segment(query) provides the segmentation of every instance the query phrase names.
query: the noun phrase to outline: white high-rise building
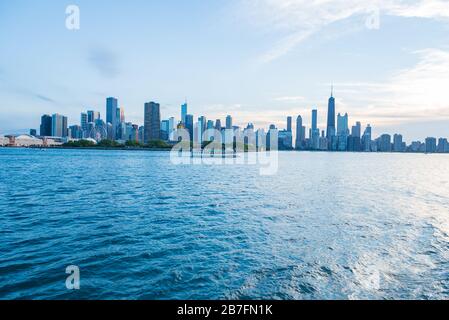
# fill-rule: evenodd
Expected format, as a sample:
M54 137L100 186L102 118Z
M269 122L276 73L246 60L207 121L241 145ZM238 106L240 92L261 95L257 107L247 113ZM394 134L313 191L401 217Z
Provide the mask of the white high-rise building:
M348 119L348 114L343 115L343 116L339 113L337 117L337 132L338 150L342 151L346 151L347 149L347 142L349 134Z
M53 114L52 117L52 136L55 137L66 137L68 136L67 117L57 114Z

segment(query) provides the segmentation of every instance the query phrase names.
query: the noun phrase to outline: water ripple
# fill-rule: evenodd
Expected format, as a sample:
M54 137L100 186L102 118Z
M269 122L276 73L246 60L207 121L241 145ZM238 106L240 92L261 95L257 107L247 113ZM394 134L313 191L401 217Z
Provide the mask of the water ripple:
M256 166L171 166L167 153L113 151L0 149L0 224L0 299L347 299L449 299L449 293L449 163L444 156L407 155L407 163L402 155L372 154L281 153L279 174L272 176L260 176ZM76 264L81 270L81 291L68 291L65 287L65 267Z

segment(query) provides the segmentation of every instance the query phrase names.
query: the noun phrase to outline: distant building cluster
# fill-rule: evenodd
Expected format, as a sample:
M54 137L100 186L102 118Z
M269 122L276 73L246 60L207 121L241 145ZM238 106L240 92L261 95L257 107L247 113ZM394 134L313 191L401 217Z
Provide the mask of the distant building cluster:
M234 125L232 116L228 115L223 124L221 119L207 120L205 116L200 116L195 122L193 114L189 114L187 102L181 105L181 117L179 121L172 117L168 119L161 119L161 108L159 103L149 102L144 104L144 125L140 126L126 121L124 108L120 107L116 98L110 97L106 99L106 116L103 120L99 111L91 110L81 113L79 124L68 126L68 117L58 114L41 116L40 132L32 128L29 135L11 136L0 137L0 146L57 146L69 141L78 140L89 140L95 143L104 140L112 140L122 143L129 141L146 144L152 141L161 140L171 143L179 142L181 129L188 134L191 142L198 145L215 140L219 138L225 144L243 140L245 144L254 144L259 148L261 144L269 149L275 134L278 138L277 149L282 150L337 151L344 152L396 152L449 153L449 144L447 139L428 137L424 142L416 141L407 146L401 134L392 136L385 134L373 139L372 134L372 127L368 124L362 134L362 125L358 121L350 129L348 114L336 114L336 102L332 91L328 102L327 125L325 130L318 129L318 109L312 109L312 119L310 128L307 132L301 116L296 117L296 137L293 136L293 118L288 116L286 129L279 130L275 125L270 125L266 132L264 128L256 130L251 122L244 129Z
M372 127L368 124L362 133L362 127L360 122L357 122L349 129L349 117L347 113L336 115L336 105L332 90L328 103L327 124L326 131L320 131L317 126L317 109L312 110L312 123L309 131L308 138L306 138L306 128L303 124L301 116L298 116L296 127L296 137L295 150L302 150L339 151L356 152L394 152L449 153L449 144L447 138L442 138L438 139L431 137L426 138L425 142L416 141L408 145L404 142L402 134L395 134L393 137L388 134L383 134L379 137L373 140L372 133ZM280 149L292 149L293 147L289 139L285 139L283 146L279 142ZM283 133L286 137L291 127L291 118L287 119L287 132Z

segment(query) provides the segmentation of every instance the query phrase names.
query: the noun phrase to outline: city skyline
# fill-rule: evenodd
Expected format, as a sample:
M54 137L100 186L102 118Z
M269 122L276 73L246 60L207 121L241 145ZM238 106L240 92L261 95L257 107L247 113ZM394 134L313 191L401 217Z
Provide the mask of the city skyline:
M402 1L353 1L352 5L324 2L309 4L302 1L232 1L149 3L140 0L131 8L119 3L77 1L81 14L81 30L71 31L65 28L65 5L43 0L38 4L23 0L12 3L0 3L0 35L4 44L0 57L0 134L17 133L39 125L37 120L43 112L64 114L70 119L77 117L80 106L84 109L102 109L104 97L114 94L120 98L130 121L141 124L141 101L158 101L166 114L177 114L178 106L186 99L201 114L224 119L227 114L233 114L239 126L251 121L258 127L267 127L271 122L279 126L285 122L285 115L302 114L304 123L310 123L312 107L318 110L318 127L326 128L328 87L334 82L340 101L340 110L350 115L350 121L376 124L373 134L402 132L408 142L428 136L447 136L449 105L444 93L448 80L449 53L446 43L448 32L448 10L442 1L412 1L405 5ZM378 19L379 25L367 25L368 18ZM150 12L153 19L144 19ZM182 23L187 16L189 23ZM119 22L111 25L110 20Z
M303 122L303 115L297 115L295 128L292 116L286 116L286 126L277 126L273 123L267 128L254 127L254 122L249 122L244 126L237 126L232 115L227 115L222 126L222 119L209 120L205 115L199 115L196 122L194 114L190 110L187 101L180 105L179 111L179 119L172 115L164 119L161 113L161 105L153 101L144 103L144 126L127 121L125 117L125 111L116 97L106 97L105 114L105 121L101 117L101 111L89 110L80 112L79 124L69 123L67 117L58 113L51 115L45 114L40 117L39 136L34 128L29 129L30 139L24 136L7 135L6 140L2 137L2 145L21 146L44 146L85 139L98 142L105 140L111 140L123 143L138 143L142 145L161 140L172 145L178 142L180 138L186 139L183 133L178 129L185 129L192 142L198 145L215 140L217 131L223 144L235 143L240 139L249 145L253 145L258 149L267 147L271 149L271 142L270 137L275 134L278 150L361 152L402 152L449 153L449 143L447 138L427 136L424 140L420 139L407 143L401 133L397 132L393 135L383 133L377 136L373 135L373 124L363 124L359 121L350 122L348 113L338 112L338 102L334 94L334 89L332 85L329 99L326 117L328 125L323 129L318 126L318 109L311 109L311 123L308 131L307 124ZM215 130L214 134L206 131L210 129Z
M79 126L86 132L88 123L95 123L97 119L101 121L101 114L106 114L104 124L110 123L113 127L117 128L119 123L125 123L124 119L125 115L125 108L119 103L119 99L115 97L107 97L104 111L97 111L102 108L91 107L81 112L80 117L80 121L74 120L68 121L69 117L58 113L44 112L37 125L33 127L9 132L0 132L0 135L14 135L27 134L31 131L42 129L43 117L47 116L52 121L64 121L67 127L74 126ZM329 134L338 135L338 121L340 116L348 118L348 113L343 111L338 111L335 95L335 87L332 83L330 90L330 96L326 107L319 108L313 107L303 109L303 113L299 114L303 123L308 124L304 119L309 120L311 132L301 134L306 137L312 137L312 131L318 139L323 135L329 139ZM398 130L391 128L390 132L381 132L376 126L371 123L364 123L365 125L369 125L372 131L372 136L380 136L387 134L393 137L399 134L404 142L411 145L413 142L422 141L433 135L427 135L413 139L409 139ZM242 121L232 115L231 124L228 123L230 115L226 114L223 118L212 119L220 121L223 120L223 127L228 129L234 126L241 128L251 125L261 129L265 128L257 125L257 116L247 122ZM179 120L176 115L172 115L164 121L161 116L159 123L171 120L177 123L182 122L185 116L191 116L192 126L197 123L194 115L188 112L191 108L186 98L183 104L178 105L180 115ZM267 122L266 129L273 125L277 128L284 128L284 124L287 124L286 129L289 125L289 118L293 119L291 115L284 115L284 119L280 121ZM137 123L128 121L126 122L142 128L145 126L145 115L145 110ZM297 133L296 125L291 128L293 145L296 145ZM156 104L160 113L165 110L163 105L152 101L144 103L144 110L147 104ZM363 123L359 121L346 119L348 130L351 128L351 124L357 125ZM51 119L55 116L62 117L60 120ZM69 133L66 133L65 137L69 137ZM443 138L449 135L438 136ZM50 136L60 136L52 134ZM284 121L287 117L287 123ZM327 112L323 112L325 108Z

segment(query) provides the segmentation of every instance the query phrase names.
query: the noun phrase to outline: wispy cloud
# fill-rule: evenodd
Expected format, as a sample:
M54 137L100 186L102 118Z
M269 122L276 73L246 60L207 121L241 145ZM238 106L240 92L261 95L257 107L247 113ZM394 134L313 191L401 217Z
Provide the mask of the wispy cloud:
M114 78L120 74L119 61L117 55L113 52L104 48L94 48L89 53L88 60L91 66L102 76L108 78Z
M49 97L38 93L31 92L29 93L37 99L41 100L45 102L55 103L55 100Z
M305 100L305 97L301 96L281 96L283 97L278 97L274 99L274 101L283 102L289 102L294 103L301 102Z
M449 20L449 4L447 0L422 0L418 1L389 1L393 4L390 4L388 13L404 17L409 17L432 18L445 20Z
M301 43L331 24L358 16L364 16L367 20L378 14L384 14L402 17L414 17L435 19L449 21L449 5L447 1L441 0L411 0L407 1L401 0L324 0L242 0L241 10L247 13L247 18L254 24L258 26L264 26L271 30L277 31L283 34L280 40L269 51L264 53L259 57L259 61L266 63L282 57Z
M294 48L298 44L305 40L315 32L315 30L302 30L304 31L299 31L292 34L282 39L275 45L273 49L261 55L258 60L265 63L275 60L280 57L286 54Z
M49 96L36 91L14 83L7 81L2 81L2 85L0 87L0 91L13 94L19 96L29 99L35 100L48 103L56 103L56 100ZM1 72L0 75L0 79L4 80L1 76Z
M449 100L447 96L447 85L449 81L449 52L438 49L426 49L412 53L419 56L420 60L417 64L409 68L397 71L390 79L382 83L371 83L367 82L353 83L335 83L337 94L341 88L343 93L349 91L346 95L346 107L350 109L352 115L365 119L372 119L381 124L389 124L419 119L424 120L440 120L449 118Z

